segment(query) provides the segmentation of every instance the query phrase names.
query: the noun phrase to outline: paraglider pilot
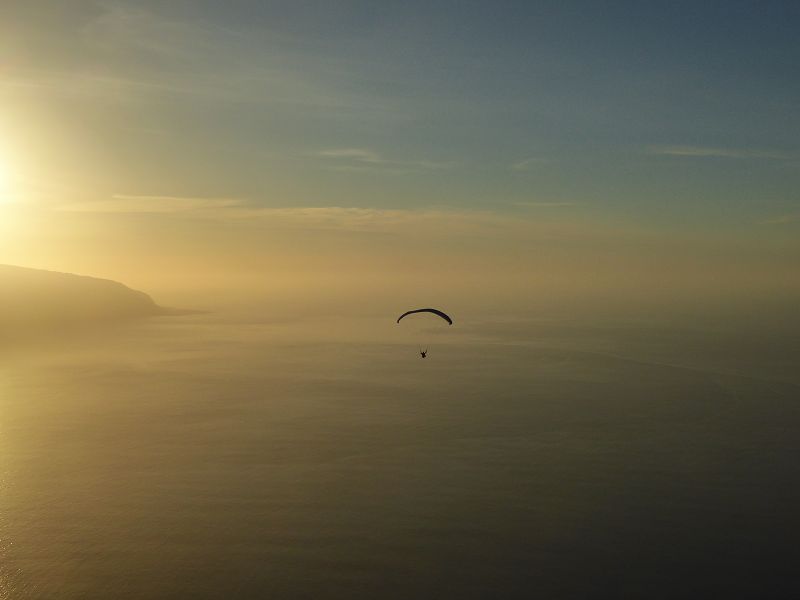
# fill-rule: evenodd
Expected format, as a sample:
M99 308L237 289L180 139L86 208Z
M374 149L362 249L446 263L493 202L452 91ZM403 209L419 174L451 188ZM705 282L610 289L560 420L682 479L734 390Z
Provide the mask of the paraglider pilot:
M411 310L402 314L397 320L397 324L406 316L417 313L432 313L444 319L449 325L453 324L452 318L445 313L437 309L431 308L422 308L420 309ZM423 359L427 357L428 348L424 349L420 348L420 355Z

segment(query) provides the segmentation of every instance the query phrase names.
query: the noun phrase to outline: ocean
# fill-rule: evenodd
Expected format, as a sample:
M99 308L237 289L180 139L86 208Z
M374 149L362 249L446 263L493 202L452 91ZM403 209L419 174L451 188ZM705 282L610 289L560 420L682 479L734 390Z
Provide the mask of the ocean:
M663 327L641 322L583 323L565 320L458 318L452 328L432 322L405 327L377 317L295 317L271 321L244 314L212 313L150 319L28 344L0 353L0 599L323 598L792 598L800 596L800 379L796 336Z

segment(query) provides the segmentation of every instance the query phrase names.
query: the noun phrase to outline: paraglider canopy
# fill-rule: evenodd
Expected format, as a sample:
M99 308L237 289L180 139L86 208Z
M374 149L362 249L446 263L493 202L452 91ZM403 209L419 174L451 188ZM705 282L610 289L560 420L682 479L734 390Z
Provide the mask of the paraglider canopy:
M397 319L397 324L405 317L410 314L426 312L434 314L438 316L447 321L449 325L452 325L453 323L452 319L446 314L438 309L430 308L422 308L408 311L404 313Z

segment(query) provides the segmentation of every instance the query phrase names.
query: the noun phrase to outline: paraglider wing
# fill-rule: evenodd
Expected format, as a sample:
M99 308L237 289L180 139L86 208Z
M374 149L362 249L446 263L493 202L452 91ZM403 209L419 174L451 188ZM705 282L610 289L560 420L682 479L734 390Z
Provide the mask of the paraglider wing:
M397 320L398 324L402 319L408 315L416 313L427 312L432 313L438 316L447 321L449 325L452 325L453 323L452 319L445 313L439 310L431 308L424 308L404 312Z

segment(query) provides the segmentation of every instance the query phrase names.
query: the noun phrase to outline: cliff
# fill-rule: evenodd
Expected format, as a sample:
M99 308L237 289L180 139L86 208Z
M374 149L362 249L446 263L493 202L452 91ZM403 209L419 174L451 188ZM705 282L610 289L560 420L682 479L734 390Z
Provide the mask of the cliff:
M4 265L0 265L0 332L43 327L151 316L166 313L147 294L132 289L118 282L90 277Z

